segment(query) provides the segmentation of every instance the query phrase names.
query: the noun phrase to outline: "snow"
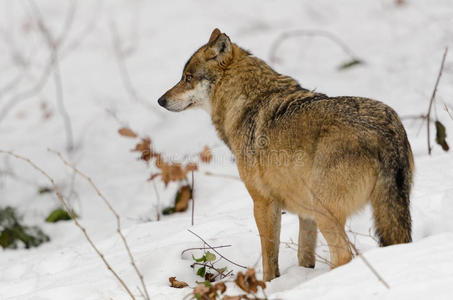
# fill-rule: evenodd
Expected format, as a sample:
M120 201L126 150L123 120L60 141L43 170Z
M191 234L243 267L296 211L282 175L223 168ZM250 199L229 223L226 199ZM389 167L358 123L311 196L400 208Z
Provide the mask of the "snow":
M81 170L90 176L121 215L122 226L152 299L181 299L191 291L169 288L168 278L173 276L194 286L197 276L191 268L191 253L198 257L201 252L193 251L180 255L184 249L203 246L202 242L186 230L191 229L213 245L233 245L218 251L239 264L256 267L259 278L262 274L259 239L253 218L252 202L243 184L239 180L204 175L206 171L237 176L237 171L229 151L217 137L208 115L202 110L174 114L157 107L157 99L179 79L184 63L197 48L207 41L213 28L218 27L229 35L232 40L267 61L279 72L293 76L305 87L334 95L357 95L379 99L393 107L401 116L418 115L426 112L444 48L453 44L453 3L449 0L407 0L407 5L397 8L391 0L374 1L346 0L339 3L327 0L309 1L188 1L123 1L78 1L73 25L63 46L61 69L65 103L71 119L77 148L68 158ZM297 216L283 214L280 259L281 276L268 284L267 295L274 299L450 299L453 274L453 156L434 145L432 156L427 155L425 124L407 118L404 122L415 155L416 173L411 201L414 243L380 248L368 234L372 225L370 209L366 208L348 221L351 239L391 287L388 291L358 257L347 265L331 270L320 260L314 270L297 267L296 251L291 241L297 241L298 229ZM0 175L0 206L16 206L28 224L40 226L51 238L51 242L30 250L2 250L0 254L0 299L125 299L129 297L89 246L78 229L68 221L49 225L42 220L59 204L54 194L38 195L37 187L49 185L44 178L24 163L1 155L0 170L11 169L20 179ZM11 150L31 158L54 178L66 196L71 194L72 173L47 148L65 152L66 136L57 107L52 76L43 91L15 106L0 123L0 149ZM195 178L195 226L191 226L190 212L163 217L160 221L156 220L157 201L152 184L146 181L152 171L130 151L136 142L118 135L117 128L129 126L142 136L150 135L155 149L176 160L198 153L206 144L213 149L214 162L202 166ZM0 90L22 71L12 61L12 49L18 49L33 62L24 80L13 90L0 93L0 111L15 94L28 89L39 77L48 55L47 47L37 31L26 32L29 9L27 2L3 0L0 5L0 35L7 38L0 39ZM115 219L95 192L82 178L75 177L70 201L90 235L114 268L138 296L139 281L131 266L120 238L115 232ZM269 62L270 45L282 32L293 29L326 30L341 38L365 64L343 71L336 71L338 66L349 59L342 50L330 41L319 37L298 37L287 40L278 50L278 62ZM113 19L128 55L125 60L133 83L141 100L152 106L153 110L133 100L124 88L113 49L110 26ZM443 101L452 105L453 56L449 54L438 90L436 114L447 128L447 140L453 131L453 122L443 107ZM60 32L70 2L36 1L52 32ZM157 181L161 208L171 204L177 184L166 187ZM40 105L45 100L54 115L43 121ZM329 255L324 239L320 236L317 253L326 259ZM242 269L222 260L219 264L236 272ZM240 293L237 288L228 282L228 294Z

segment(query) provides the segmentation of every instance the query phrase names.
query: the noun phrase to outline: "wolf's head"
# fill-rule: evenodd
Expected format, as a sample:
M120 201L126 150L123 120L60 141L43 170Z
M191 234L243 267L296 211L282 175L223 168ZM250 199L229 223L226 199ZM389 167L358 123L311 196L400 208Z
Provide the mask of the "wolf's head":
M210 112L210 107L212 92L215 84L222 75L226 67L230 64L233 59L233 45L228 36L216 28L213 31L207 44L206 44L196 51L188 61L184 67L181 79L178 83L159 98L158 103L163 107L171 111L180 111L194 107L200 107Z

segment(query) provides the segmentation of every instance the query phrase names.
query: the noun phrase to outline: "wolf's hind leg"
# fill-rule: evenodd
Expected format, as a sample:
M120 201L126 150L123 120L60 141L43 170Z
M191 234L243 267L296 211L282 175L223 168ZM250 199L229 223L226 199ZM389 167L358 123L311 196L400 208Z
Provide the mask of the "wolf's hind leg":
M315 220L308 218L299 217L299 229L298 252L298 258L299 266L310 268L315 268L315 250L317 239L317 226Z
M318 225L320 230L327 242L330 252L331 269L337 267L347 263L352 259L352 254L350 248L348 239L344 230L344 227L346 218L333 215L332 213L326 210L322 210L325 212L316 214L316 222Z

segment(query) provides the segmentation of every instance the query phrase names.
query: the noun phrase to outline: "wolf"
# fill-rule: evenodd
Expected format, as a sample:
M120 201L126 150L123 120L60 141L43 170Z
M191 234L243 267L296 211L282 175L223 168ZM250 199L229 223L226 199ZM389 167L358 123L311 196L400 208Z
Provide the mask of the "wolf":
M167 110L177 112L197 107L208 111L219 136L235 155L240 176L253 200L255 219L261 240L263 279L269 281L279 276L278 257L280 241L281 214L282 208L299 216L298 261L301 267L315 268L315 250L318 228L329 245L331 267L338 267L352 260L351 246L344 229L346 219L370 202L373 209L375 231L381 246L411 242L410 193L414 170L413 154L404 128L396 112L384 103L372 99L357 97L330 97L324 94L305 89L293 78L278 73L263 61L232 42L225 33L215 28L206 44L199 48L185 64L180 81L157 100Z

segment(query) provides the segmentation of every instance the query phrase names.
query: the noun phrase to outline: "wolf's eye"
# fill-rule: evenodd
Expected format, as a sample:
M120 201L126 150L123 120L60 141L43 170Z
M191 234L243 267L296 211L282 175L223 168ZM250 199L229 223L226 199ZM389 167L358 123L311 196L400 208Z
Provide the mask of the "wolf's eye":
M191 75L186 75L185 77L185 81L188 82L190 82L192 80L193 76Z

